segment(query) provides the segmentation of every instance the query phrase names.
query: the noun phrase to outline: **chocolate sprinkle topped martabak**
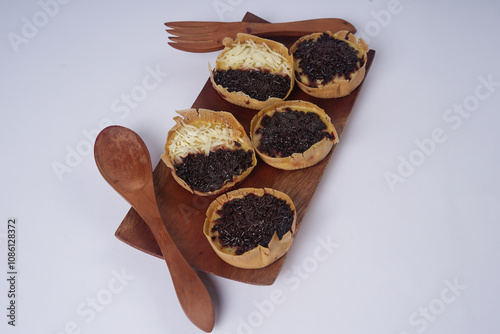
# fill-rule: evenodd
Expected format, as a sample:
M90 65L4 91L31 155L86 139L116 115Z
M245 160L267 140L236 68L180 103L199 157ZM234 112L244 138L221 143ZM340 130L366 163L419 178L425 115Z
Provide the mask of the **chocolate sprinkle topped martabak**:
M300 43L293 55L296 59L300 59L299 67L303 73L296 73L297 77L303 74L309 78L310 86L315 86L317 80L323 84L330 82L335 76L343 77L349 80L351 74L359 69L363 65L362 60L358 58L359 52L347 43L346 41L335 38L325 33L323 33L316 41L310 40L306 40Z
M259 196L251 193L241 198L234 199L225 203L217 213L221 216L215 222L211 232L218 232L218 237L220 244L224 247L236 247L236 255L240 255L260 245L267 248L274 234L281 240L286 233L291 230L294 219L294 213L287 202L270 194L266 194Z
M249 70L239 70L229 69L227 70L222 70L214 71L214 79L215 83L224 87L230 92L242 92L254 99L261 101L265 101L272 97L281 98L279 99L285 98L291 86L291 78L288 76L276 75L265 71Z
M325 138L335 140L334 135L325 131L327 127L316 113L293 110L287 107L285 112L275 112L272 116L266 115L261 119L261 126L256 130L256 134L262 134L258 148L260 152L272 157L288 157L295 153L303 153L313 145Z
M182 162L174 166L177 175L182 179L193 189L202 192L212 192L218 190L227 182L232 181L234 176L240 175L252 165L253 152L240 149L236 150L224 149L221 148L206 155L204 153L190 154L183 158Z

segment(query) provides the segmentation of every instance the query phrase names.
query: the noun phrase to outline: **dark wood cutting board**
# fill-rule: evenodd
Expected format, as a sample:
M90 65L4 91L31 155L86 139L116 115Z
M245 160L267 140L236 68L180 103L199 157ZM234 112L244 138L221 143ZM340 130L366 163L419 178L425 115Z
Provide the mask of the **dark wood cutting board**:
M212 249L202 232L206 209L216 197L202 197L193 195L178 185L172 177L169 168L157 157L159 161L153 172L156 196L161 214L167 228L176 244L189 263L196 269L230 279L246 283L260 285L271 285L277 278L287 256L285 256L267 267L260 269L242 269L231 266L220 259ZM260 159L251 174L237 187L267 187L276 189L289 195L296 206L299 230L307 227L308 222L303 219L320 180L334 151L335 146L328 156L319 164L302 170L290 171L279 170L267 165ZM340 138L338 145L342 145L342 134L362 86L362 84L349 95L338 99L319 99L306 95L296 85L287 100L307 100L324 109L331 118ZM147 226L137 212L132 207L118 228L115 234L118 239L150 255L161 257L161 252ZM193 104L191 108L204 108L220 111L231 111L248 132L250 127L250 121L257 111L233 105L222 99L208 81ZM290 47L297 38L287 37L283 38L277 37L274 39ZM265 22L265 21L248 12L242 21ZM368 51L367 75L374 58L375 50ZM157 144L163 147L164 142ZM166 136L169 129L165 129Z

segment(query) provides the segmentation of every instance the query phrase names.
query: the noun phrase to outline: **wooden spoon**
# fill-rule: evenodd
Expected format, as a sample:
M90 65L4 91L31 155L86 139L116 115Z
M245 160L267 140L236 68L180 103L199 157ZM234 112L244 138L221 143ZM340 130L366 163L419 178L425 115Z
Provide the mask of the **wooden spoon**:
M182 308L189 319L198 327L206 332L211 332L214 325L214 313L212 300L205 286L195 272L182 255L174 243L165 226L159 212L154 191L152 172L152 166L148 149L140 137L130 129L119 126L111 126L102 130L95 141L94 154L97 167L104 178L116 191L130 203L148 225L158 244L169 269L174 287Z

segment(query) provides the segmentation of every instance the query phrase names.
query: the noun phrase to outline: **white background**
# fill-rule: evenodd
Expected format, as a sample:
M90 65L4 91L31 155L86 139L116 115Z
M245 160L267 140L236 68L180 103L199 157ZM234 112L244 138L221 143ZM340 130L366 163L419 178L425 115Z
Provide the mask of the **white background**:
M163 261L131 248L113 236L129 207L99 175L92 154L93 136L108 122L129 127L143 136L156 165L176 110L190 107L208 78L207 62L213 63L217 53L195 54L178 51L167 45L166 21L191 20L240 21L247 11L273 22L340 16L355 25L377 54L340 143L331 160L278 280L268 288L248 285L209 275L208 282L216 300L216 322L213 333L340 333L344 334L463 333L498 333L500 261L499 155L500 49L499 1L426 1L422 0L290 1L213 0L207 1L76 1L33 0L0 2L0 150L1 154L0 213L0 333L200 333L182 314ZM8 326L7 220L17 218L17 266L16 327ZM121 99L140 87L150 71L157 71L157 85L130 108ZM321 245L332 243L331 253Z

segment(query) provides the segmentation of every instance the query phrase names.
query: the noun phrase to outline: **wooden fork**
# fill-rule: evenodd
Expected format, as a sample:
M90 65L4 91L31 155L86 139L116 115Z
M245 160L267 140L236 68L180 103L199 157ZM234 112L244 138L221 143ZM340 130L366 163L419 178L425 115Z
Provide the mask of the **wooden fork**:
M190 21L166 22L165 25L171 29L165 30L174 36L168 38L171 40L168 44L177 49L190 52L210 52L220 50L224 48L222 42L223 38L227 37L236 38L237 33L246 33L265 37L278 36L294 36L298 37L316 32L347 30L352 33L356 33L356 28L350 23L342 19L332 18L327 18L281 23L230 22Z

